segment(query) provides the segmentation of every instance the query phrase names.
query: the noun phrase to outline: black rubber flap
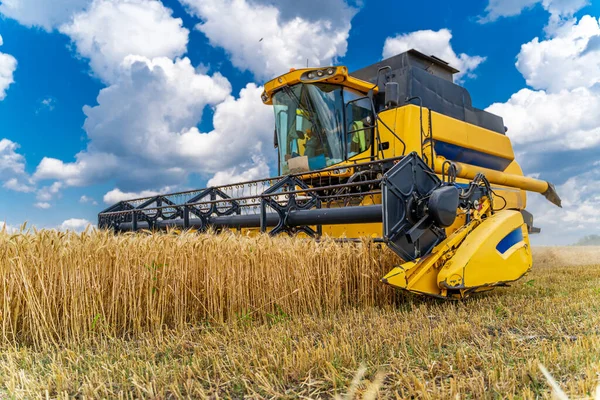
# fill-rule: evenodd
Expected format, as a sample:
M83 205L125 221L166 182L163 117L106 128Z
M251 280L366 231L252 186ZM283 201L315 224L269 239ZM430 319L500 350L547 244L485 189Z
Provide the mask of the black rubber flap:
M415 211L418 204L430 196L435 189L441 186L441 181L435 174L421 159L416 153L411 153L399 162L386 173L382 181L383 224L384 236L389 246L405 261L411 261L430 253L434 246L445 238L445 231L434 225L432 219L426 215L421 219Z

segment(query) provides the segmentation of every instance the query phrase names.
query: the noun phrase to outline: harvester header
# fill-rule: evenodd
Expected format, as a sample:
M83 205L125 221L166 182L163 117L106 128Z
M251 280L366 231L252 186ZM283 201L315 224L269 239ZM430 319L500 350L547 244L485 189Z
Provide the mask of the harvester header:
M99 214L99 226L117 231L154 230L173 228L205 231L209 229L319 237L327 236L347 240L369 237L386 244L398 255L401 264L381 279L385 283L410 292L442 298L461 298L517 280L529 271L532 263L529 234L540 231L533 226L533 217L526 209L526 191L538 192L560 207L560 198L550 182L524 176L517 161L501 117L473 107L467 90L453 82L453 75L458 71L440 59L412 50L351 73L343 65L293 70L266 83L262 102L273 107L275 115L274 145L278 156L278 176L249 182L119 202Z

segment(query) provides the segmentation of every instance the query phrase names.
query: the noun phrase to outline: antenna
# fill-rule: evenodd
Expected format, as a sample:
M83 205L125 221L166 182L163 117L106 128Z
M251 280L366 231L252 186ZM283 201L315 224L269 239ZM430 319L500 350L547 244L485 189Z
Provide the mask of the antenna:
M308 69L309 65L309 60L307 57L307 61L306 66Z

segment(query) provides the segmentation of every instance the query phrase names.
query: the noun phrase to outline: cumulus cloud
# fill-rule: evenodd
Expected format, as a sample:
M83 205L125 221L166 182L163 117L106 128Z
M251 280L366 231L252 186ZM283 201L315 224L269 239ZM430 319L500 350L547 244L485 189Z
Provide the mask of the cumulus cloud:
M57 102L58 101L54 98L50 97L42 99L39 103L39 106L36 112L36 114L40 114L40 113L45 111L47 112L51 112L55 109Z
M486 110L503 117L509 129L507 134L512 140L525 172L538 173L541 179L553 179L557 185L557 191L563 199L563 209L559 210L540 196L533 194L529 195L528 209L533 213L544 231L539 238L533 237L534 243L572 243L580 236L598 232L598 208L600 204L600 176L597 171L598 153L600 149L600 116L597 111L600 107L600 54L593 45L600 32L597 19L585 15L581 20L564 26L553 36L543 40L535 39L523 45L517 59L517 66L529 85L539 90L524 88L513 94L507 102L493 104Z
M51 206L51 204L46 202L38 202L34 204L35 207L41 209L49 209Z
M592 165L581 165L582 169L587 171L579 175L573 176L557 187L557 192L561 195L563 208L558 209L541 196L535 194L528 196L528 209L534 211L535 225L543 229L541 233L533 238L537 243L562 244L573 244L580 238L589 234L600 234L600 187L600 171L596 168L588 168Z
M563 90L557 93L548 93L542 90L536 91L525 88L516 93L505 103L495 103L488 107L487 111L504 117L505 123L509 129L508 135L517 147L526 146L529 152L543 152L555 150L576 150L600 146L600 90L581 87L571 90Z
M119 162L116 156L112 154L80 152L76 156L76 162L70 163L66 163L61 160L52 158L44 157L38 165L33 176L34 180L38 181L51 180L59 180L62 182L57 189L61 189L63 183L67 186L84 186L96 181L100 182L109 178L119 167Z
M99 204L92 198L85 195L82 195L80 198L79 202L83 204L89 204L95 205Z
M260 99L263 88L252 83L248 83L246 87L241 90L238 98L230 96L224 101L216 106L213 121L214 130L202 135L195 127L184 133L180 136L177 146L185 157L192 159L198 171L203 170L211 173L238 165L251 164L255 157L262 155L272 160L275 153L272 147L274 120L272 109L264 105ZM263 154L266 149L270 150Z
M312 21L327 20L336 26L344 26L357 12L362 3L362 0L351 0L347 1L343 0L305 0L301 1L293 0L253 0L252 3L275 7L279 10L282 21L288 21L299 17L305 20Z
M11 55L4 53L0 52L0 101L4 100L6 96L6 92L8 88L14 81L14 73L17 67L17 60ZM0 35L0 46L4 45L3 44L3 39Z
M11 177L17 175L23 175L25 172L25 157L17 152L19 145L11 140L5 138L0 140L0 180L4 177Z
M329 13L328 18L308 18L297 14L283 16L279 8L269 4L251 2L246 0L181 0L191 12L203 21L195 27L206 35L212 45L225 49L230 56L232 64L242 70L249 70L259 79L265 80L286 72L292 67L305 67L307 60L310 66L331 65L337 58L345 55L347 48L347 41L351 26L350 22L354 12L350 7L340 8L337 14ZM335 1L338 5L343 2Z
M40 188L36 193L36 197L39 201L43 202L47 202L53 199L57 195L58 195L63 186L63 182L54 182L53 184Z
M551 14L549 23L550 31L557 27L563 22L571 18L576 12L591 2L587 0L498 0L490 0L485 10L485 14L478 19L480 23L492 22L503 17L509 17L519 15L525 10L530 9L539 4Z
M30 193L35 191L35 190L34 186L28 184L23 182L16 178L11 178L6 181L2 186L6 189L7 189L18 192L26 193Z
M557 36L546 40L535 39L522 45L521 50L517 58L516 66L525 78L528 85L537 89L546 89L555 92L565 89L569 90L580 87L590 87L600 82L600 46L594 44L600 44L600 24L596 18L586 15L579 21L560 31Z
M76 14L70 22L61 26L60 31L71 38L79 55L89 59L92 72L106 82L112 82L118 77L120 65L127 56L134 55L148 58L161 57L175 58L184 54L187 49L188 35L189 31L183 27L182 19L172 18L172 11L156 0L95 0L88 9Z
M84 186L112 180L122 193L130 194L144 190L184 184L190 174L198 174L207 178L222 170L235 171L241 165L251 165L254 158L261 155L264 144L272 141L273 111L261 103L260 96L263 88L251 83L242 89L238 98L232 96L230 82L218 73L209 74L206 68L195 68L188 58L179 58L186 50L188 33L180 19L173 18L171 11L155 0L96 0L86 9L76 14L71 21L62 25L60 31L70 36L79 55L89 59L92 71L108 84L98 95L97 105L83 107L86 118L84 125L89 141L87 149L75 155L73 162L46 157L38 165L33 177L36 182L55 181L38 191L38 201L47 202L63 188L71 186ZM198 128L206 107L213 107L213 131L201 132ZM119 194L113 191L111 201ZM274 8L269 5L259 7Z
M479 23L491 22L503 17L509 17L519 15L524 10L532 8L541 2L541 0L513 0L509 1L503 0L490 0L485 10L485 15L479 18Z
M25 170L25 157L21 154L17 152L19 145L11 140L5 138L0 140L0 182L3 188L14 191L26 193L36 191L29 176Z
M72 218L64 221L58 228L59 230L81 232L85 230L89 226L93 224L86 219Z
M585 15L580 21L563 30L558 36L541 41L537 38L523 45L517 59L517 66L529 85L539 90L525 88L512 95L508 102L492 104L487 110L503 117L509 129L508 134L520 149L527 145L527 153L578 150L600 147L600 116L597 111L600 107L600 51L586 51L591 38L600 36L600 26L595 18Z
M477 56L471 56L464 53L457 54L450 43L452 36L451 30L446 29L442 29L438 31L428 30L422 30L404 34L400 34L394 37L389 37L385 40L382 57L387 58L409 50L413 48L427 55L433 55L447 62L452 66L461 71L456 77L459 81L464 75L473 76L474 71L481 63L485 61L485 57Z
M31 27L32 26L40 27L48 31L50 31L64 23L68 22L74 13L84 9L92 0L2 0L0 7L0 12L9 18L17 20L20 24Z
M238 100L229 95L231 88L228 81L218 73L210 76L196 71L188 59L171 60L164 58L152 60L143 60L138 58L130 62L127 72L118 83L102 90L98 98L98 106L83 109L87 116L84 126L90 140L87 150L78 154L75 162L67 163L57 159L45 158L39 165L34 176L37 180L54 179L62 181L69 186L83 186L112 178L116 179L118 187L130 190L139 187L160 187L184 180L190 172L212 172L222 162L237 162L236 156L259 146L262 142L255 142L259 129L264 127L263 121L272 123L265 115L272 112L260 102L261 89L252 84L243 89ZM196 126L202 117L203 110L208 105L216 106L213 123L215 130L202 134Z
M207 182L207 186L220 186L229 184L261 179L269 176L269 166L263 157L255 156L252 161L252 163L246 163L218 172Z
M195 68L185 56L189 33L171 11L157 0L94 0L71 11L72 15L45 27L57 27L64 34L69 36L78 55L88 60L92 73L107 83L97 96L97 105L83 107L86 118L84 126L88 139L88 147L69 160L44 157L37 167L32 180L42 186L36 193L39 203L48 203L66 187L91 185L110 181L118 188L106 194L103 200L109 202L157 192L157 188L183 185L191 174L211 179L214 184L235 179L251 179L268 175L268 165L275 158L272 143L273 116L271 108L263 105L260 99L263 88L250 82L236 97L232 95L230 82L218 73L209 73L207 68ZM356 11L343 0L329 0L321 4L323 12L316 12L305 4L299 6L290 0L281 2L236 0L204 2L190 0L185 3L202 21L198 27L213 43L231 53L234 64L264 78L286 71L291 66L304 65L307 57L312 64L329 64L345 53L350 21ZM213 107L213 130L203 132L199 128L206 107ZM264 21L263 25L247 24L247 20ZM226 19L220 11L228 11Z
M67 186L83 186L114 178L119 188L130 190L183 183L190 173L210 174L252 161L272 139L273 118L271 109L263 105L260 98L263 88L251 83L242 89L238 98L229 95L229 82L219 74L209 76L196 72L187 59L172 62L166 59L151 63L147 61L138 66L132 64L130 78L103 90L98 98L98 106L85 109L87 119L84 125L90 139L89 149L78 154L75 162L67 163L60 160L47 158L40 163L34 175L37 180L52 179L63 181ZM215 105L212 131L203 133L196 127L205 106Z

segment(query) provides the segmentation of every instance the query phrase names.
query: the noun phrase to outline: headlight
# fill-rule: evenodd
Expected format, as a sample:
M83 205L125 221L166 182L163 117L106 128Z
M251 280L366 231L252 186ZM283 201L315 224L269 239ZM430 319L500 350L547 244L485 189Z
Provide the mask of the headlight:
M333 75L335 71L335 69L333 68L328 68L327 73L329 75Z
M307 76L309 79L313 79L315 76L314 72L309 72Z
M261 98L263 102L267 102L268 100L268 96L265 91L261 96Z
M322 70L318 70L320 71L317 71L317 75L320 77L322 77L324 74Z

